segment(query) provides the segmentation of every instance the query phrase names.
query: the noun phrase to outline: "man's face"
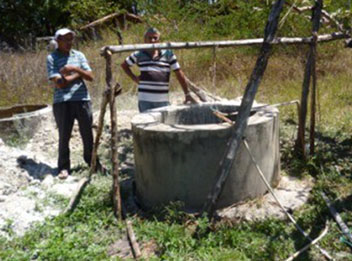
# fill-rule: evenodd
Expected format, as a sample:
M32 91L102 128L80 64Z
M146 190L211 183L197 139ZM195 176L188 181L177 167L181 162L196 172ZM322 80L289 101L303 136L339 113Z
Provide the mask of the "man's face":
M145 43L158 43L160 39L160 35L157 33L148 33L146 34L144 39Z
M58 49L64 52L69 52L71 49L73 44L74 36L72 33L70 33L65 35L59 36L59 38L57 40L58 45Z

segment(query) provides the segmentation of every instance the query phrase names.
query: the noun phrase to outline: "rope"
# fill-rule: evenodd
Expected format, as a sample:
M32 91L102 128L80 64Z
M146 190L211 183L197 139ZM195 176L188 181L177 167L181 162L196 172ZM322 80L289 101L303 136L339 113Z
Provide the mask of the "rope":
M311 242L313 242L313 241L309 235L300 227L292 216L292 215L288 213L280 201L275 194L272 188L266 179L264 175L254 157L252 154L246 139L243 139L243 142L249 154L253 164L254 164L262 180L265 184L269 191L272 195L280 207L284 212L289 219L304 236ZM328 259L330 260L334 259L328 254L328 252L319 246L317 245L313 245L318 248L321 253Z

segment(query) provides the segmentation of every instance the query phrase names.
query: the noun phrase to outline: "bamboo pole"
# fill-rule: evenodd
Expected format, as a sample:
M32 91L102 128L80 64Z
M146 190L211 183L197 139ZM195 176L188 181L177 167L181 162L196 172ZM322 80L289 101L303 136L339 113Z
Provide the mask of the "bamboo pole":
M202 214L207 212L208 216L212 217L214 213L216 203L227 179L231 168L238 151L238 148L244 132L247 126L248 119L256 93L262 77L266 68L272 47L271 42L273 41L277 28L279 18L284 4L284 0L276 1L271 10L265 30L264 42L263 43L260 54L257 60L256 65L252 73L239 109L238 117L227 145L224 156L220 164L214 185L207 198L202 210Z
M113 53L119 53L140 50L167 49L181 49L204 48L212 48L216 46L219 48L241 46L262 45L264 42L263 38L258 38L254 39L243 39L239 40L219 41L210 41L188 42L172 42L152 44L140 44L118 45L104 46L100 51L103 55L105 49L109 49ZM313 41L313 37L279 37L271 39L270 43L274 45L279 44L283 44L287 45L292 44L309 44ZM341 32L335 32L330 34L319 35L317 38L317 43L323 42L327 42L342 39L346 39L350 37L349 35Z

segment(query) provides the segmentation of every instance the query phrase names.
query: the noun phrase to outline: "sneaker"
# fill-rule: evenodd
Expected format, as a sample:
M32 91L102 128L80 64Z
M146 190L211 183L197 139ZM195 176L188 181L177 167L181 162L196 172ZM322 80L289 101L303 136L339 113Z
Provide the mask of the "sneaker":
M69 175L68 171L64 169L63 171L62 169L58 175L58 178L61 179L67 179L67 178Z

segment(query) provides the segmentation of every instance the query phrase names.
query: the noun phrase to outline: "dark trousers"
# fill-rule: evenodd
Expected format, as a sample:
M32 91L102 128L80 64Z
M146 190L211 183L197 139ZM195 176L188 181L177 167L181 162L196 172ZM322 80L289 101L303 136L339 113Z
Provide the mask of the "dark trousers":
M91 101L73 101L71 102L67 102L57 103L53 105L53 110L56 123L58 127L59 135L59 147L58 168L59 172L64 169L70 171L70 154L69 143L75 119L78 121L80 134L83 142L84 151L83 154L84 160L89 166L91 161L91 156L93 148L92 118Z

